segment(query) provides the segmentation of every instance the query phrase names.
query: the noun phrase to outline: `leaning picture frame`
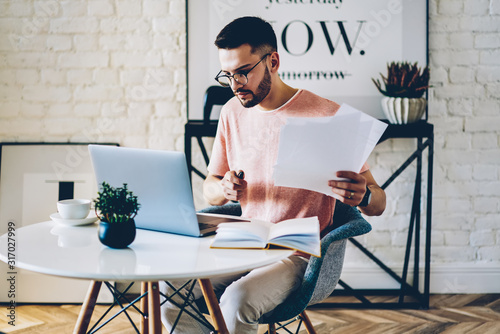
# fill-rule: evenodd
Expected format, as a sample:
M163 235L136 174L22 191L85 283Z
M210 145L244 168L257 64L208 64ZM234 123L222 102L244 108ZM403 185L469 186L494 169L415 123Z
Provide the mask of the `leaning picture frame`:
M58 200L73 198L82 198L91 199L97 195L97 186L88 151L88 143L0 143L0 234L6 233L9 226L15 230L27 225L50 220L49 216L57 211L56 204ZM80 303L83 299L88 287L88 281L61 278L43 275L20 269L16 269L16 302L43 303ZM99 302L108 302L112 300L110 294L104 293L99 298ZM73 247L67 241L58 239L58 244L62 247ZM0 280L0 290L7 291L7 280ZM5 263L0 262L0 271L4 273L10 272ZM8 295L0 295L0 302L7 302ZM24 245L16 244L17 253ZM54 231L54 238L58 237Z
M372 78L380 78L380 74L386 74L388 63L401 61L416 62L422 67L428 64L428 0L417 1L407 0L358 0L298 1L264 0L247 1L239 0L186 0L187 26L187 70L188 120L203 120L203 95L209 86L217 85L214 77L221 70L214 41L219 31L233 19L243 16L258 16L270 22L276 32L280 59L279 76L290 86L306 89L340 104L346 103L374 117L385 119L380 102L382 97L372 82ZM211 120L217 120L219 115L217 110L211 114Z

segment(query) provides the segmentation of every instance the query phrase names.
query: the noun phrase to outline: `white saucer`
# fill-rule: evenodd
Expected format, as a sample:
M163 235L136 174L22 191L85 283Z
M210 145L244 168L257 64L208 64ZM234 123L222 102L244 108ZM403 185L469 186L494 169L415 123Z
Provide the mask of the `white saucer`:
M54 222L65 225L70 226L78 226L87 225L93 223L99 219L95 216L91 216L86 218L80 219L65 219L61 217L59 213L54 213L50 215L50 217Z

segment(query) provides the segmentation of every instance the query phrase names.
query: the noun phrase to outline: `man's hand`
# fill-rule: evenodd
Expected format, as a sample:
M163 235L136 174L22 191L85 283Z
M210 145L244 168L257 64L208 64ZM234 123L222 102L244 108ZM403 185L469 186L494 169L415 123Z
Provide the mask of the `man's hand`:
M247 187L247 183L244 179L244 175L243 171L239 170L240 171L229 171L225 174L220 183L223 191L223 196L228 200L235 201L239 201L244 195L245 190Z
M332 192L340 196L340 201L351 206L357 206L362 200L364 196L366 191L367 181L364 176L358 173L353 172L349 171L338 171L336 176L346 180L330 180L328 183L331 188L332 186Z
M214 205L223 205L229 200L234 201L238 201L245 195L245 191L247 187L247 183L244 179L244 175L243 171L239 170L237 171L227 171L223 177L209 173L204 183L204 195L209 204Z
M379 216L384 212L386 205L386 196L384 190L378 186L370 171L368 170L362 173L358 173L346 171L341 171L337 172L337 177L342 178L347 180L340 181L330 180L328 183L334 193L339 195L342 202L352 206L358 206L361 212L369 216ZM367 206L363 207L359 206L366 192L367 186L371 192L371 201Z

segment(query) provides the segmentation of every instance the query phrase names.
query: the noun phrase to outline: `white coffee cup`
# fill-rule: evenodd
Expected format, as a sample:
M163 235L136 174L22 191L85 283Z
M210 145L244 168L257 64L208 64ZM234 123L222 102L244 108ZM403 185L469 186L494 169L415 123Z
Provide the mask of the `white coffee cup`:
M66 219L81 219L86 218L89 214L91 206L91 201L86 199L69 199L65 200L57 201L57 209L61 218Z

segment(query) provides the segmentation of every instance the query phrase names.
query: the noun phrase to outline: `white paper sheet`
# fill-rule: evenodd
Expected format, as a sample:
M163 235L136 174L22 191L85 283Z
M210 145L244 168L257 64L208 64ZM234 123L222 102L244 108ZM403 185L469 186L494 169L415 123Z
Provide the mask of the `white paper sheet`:
M281 186L306 189L323 193L330 196L335 196L328 185L328 180L339 179L335 176L337 171L345 170L359 172L373 150L388 125L344 103L334 116L321 118L289 118L281 130L278 156L276 165L274 167L274 181L276 186Z

